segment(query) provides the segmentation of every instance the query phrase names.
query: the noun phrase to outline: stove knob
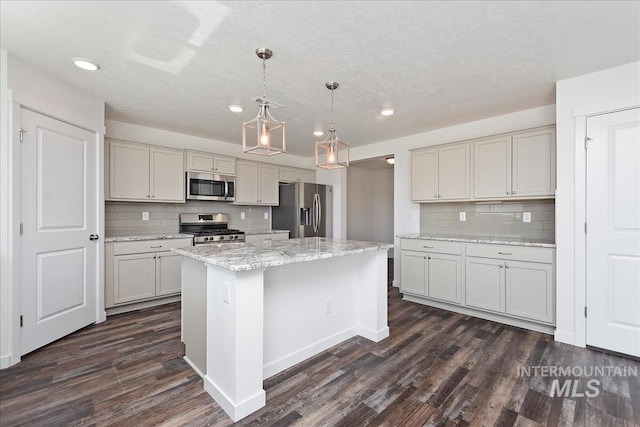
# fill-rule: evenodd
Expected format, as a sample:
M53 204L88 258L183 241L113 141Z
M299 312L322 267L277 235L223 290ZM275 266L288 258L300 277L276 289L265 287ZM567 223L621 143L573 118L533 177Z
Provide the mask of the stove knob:
M225 237L224 236L220 236L220 240L225 240Z

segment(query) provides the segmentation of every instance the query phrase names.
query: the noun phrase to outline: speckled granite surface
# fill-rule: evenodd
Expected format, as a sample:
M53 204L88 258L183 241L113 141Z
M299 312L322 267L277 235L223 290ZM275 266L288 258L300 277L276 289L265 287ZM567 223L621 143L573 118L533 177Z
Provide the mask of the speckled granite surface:
M386 243L340 240L313 237L309 238L270 241L255 244L239 243L226 243L203 245L186 248L171 249L172 251L207 263L222 268L235 272L274 267L289 264L316 260L380 250L386 250L394 246Z
M556 244L549 241L544 241L522 238L506 238L502 237L498 238L483 238L475 237L453 236L429 236L417 234L405 234L403 235L397 235L398 238L427 240L446 241L456 242L471 243L494 244L520 246L535 247L556 248Z
M267 230L263 230L251 231L245 232L245 235L253 235L268 234L285 233L289 233L289 230L265 229Z
M114 236L106 237L105 240L106 243L113 242L123 242L136 241L155 240L176 239L191 238L194 236L188 234L175 233L177 234L158 234L138 235L118 236Z

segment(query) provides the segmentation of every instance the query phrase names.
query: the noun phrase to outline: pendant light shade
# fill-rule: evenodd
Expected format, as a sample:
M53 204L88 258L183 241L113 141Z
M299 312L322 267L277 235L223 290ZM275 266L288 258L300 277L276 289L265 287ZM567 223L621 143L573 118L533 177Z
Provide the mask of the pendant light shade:
M243 152L248 153L266 156L270 156L280 154L286 152L286 141L285 122L276 120L271 114L269 110L270 105L277 105L266 99L266 60L270 58L273 54L271 50L266 48L257 48L256 55L263 60L263 97L254 99L259 103L258 115L253 119L243 123Z
M316 166L325 169L335 169L349 167L349 144L340 140L334 126L334 90L338 88L339 83L335 82L330 82L325 85L331 92L331 111L330 128L327 137L321 141L315 142L315 148Z

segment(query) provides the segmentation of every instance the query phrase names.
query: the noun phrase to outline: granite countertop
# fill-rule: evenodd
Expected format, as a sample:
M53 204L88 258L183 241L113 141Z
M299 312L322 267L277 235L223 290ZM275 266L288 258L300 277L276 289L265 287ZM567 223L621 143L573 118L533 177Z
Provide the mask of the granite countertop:
M176 239L191 238L194 236L189 234L175 233L176 234L171 233L167 234L158 234L136 235L113 236L105 237L105 243L114 242L145 241L146 240L157 240Z
M202 261L208 264L235 272L274 267L289 264L316 260L392 248L394 244L361 241L337 240L323 238L312 237L306 238L271 241L253 244L241 243L224 243L203 245L186 248L172 248L173 252Z
M417 234L412 234L398 235L397 238L429 240L444 241L471 243L495 244L532 247L556 248L556 244L551 241L540 240L524 238L486 237L462 236L432 236L422 235L415 233Z
M264 230L251 231L247 231L246 230L245 235L254 235L269 234L284 233L288 233L291 231L287 230L270 229L266 229Z

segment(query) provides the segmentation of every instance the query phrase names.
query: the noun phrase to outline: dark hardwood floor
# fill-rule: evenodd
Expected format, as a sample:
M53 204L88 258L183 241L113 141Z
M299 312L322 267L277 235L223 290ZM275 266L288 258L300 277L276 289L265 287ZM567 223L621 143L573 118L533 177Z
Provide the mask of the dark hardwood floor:
M267 406L239 422L240 426L365 426L419 426L426 425L449 426L573 425L602 426L640 425L640 382L633 370L640 370L637 361L557 343L550 336L404 301L396 289L389 287L389 315L390 337L378 343L355 337L264 381L267 398ZM180 340L180 305L176 303L156 308L109 317L105 323L88 327L28 355L17 365L0 371L0 426L116 425L125 426L167 425L226 426L233 423L203 389L202 381L182 358L184 350ZM589 368L610 366L627 369L627 376L611 373L574 377L543 375L545 366ZM554 379L563 387L563 396L550 397ZM575 377L576 393L565 387L567 378L572 390ZM530 376L521 372L529 366Z

